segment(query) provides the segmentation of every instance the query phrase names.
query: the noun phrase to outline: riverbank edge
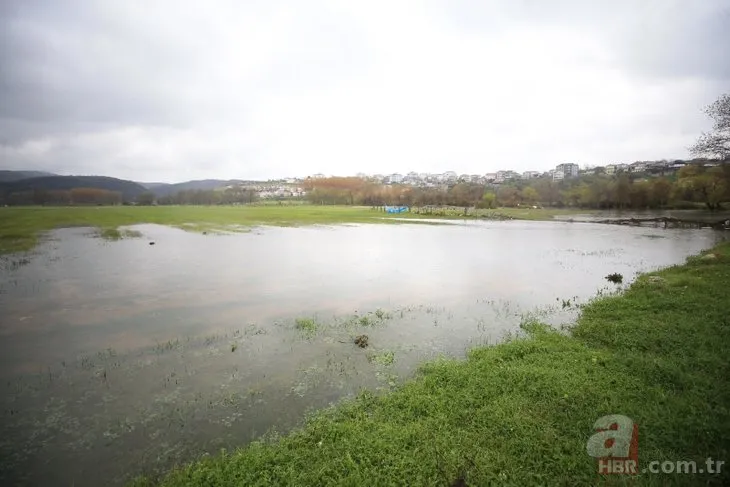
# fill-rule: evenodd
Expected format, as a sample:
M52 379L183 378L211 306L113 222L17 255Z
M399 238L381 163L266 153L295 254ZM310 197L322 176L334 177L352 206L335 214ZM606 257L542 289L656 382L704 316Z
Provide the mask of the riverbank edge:
M694 461L702 468L708 458L730 462L730 368L727 351L730 344L730 242L688 258L685 264L642 275L621 294L595 299L583 307L581 315L567 335L538 323L524 323L522 334L498 345L471 349L466 360L445 359L423 364L417 376L391 392L378 397L368 393L311 415L303 427L283 436L272 435L233 452L223 452L174 469L161 479L137 478L132 486L317 485L593 485L729 485L730 467L717 474L640 474L627 479L622 475L598 476L596 461L587 454L585 446L597 418L610 414L623 414L633 419L639 428L639 467L644 469L650 461Z

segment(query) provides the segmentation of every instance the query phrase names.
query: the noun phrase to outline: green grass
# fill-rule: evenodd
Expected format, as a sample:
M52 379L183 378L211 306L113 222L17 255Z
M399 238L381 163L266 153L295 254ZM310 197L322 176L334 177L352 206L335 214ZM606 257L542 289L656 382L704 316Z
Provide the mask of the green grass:
M693 257L684 265L642 276L621 295L600 298L587 305L569 335L533 322L524 324L524 334L500 345L471 350L466 361L440 360L423 365L417 378L380 397L367 393L309 418L304 427L286 436L259 441L240 450L216 455L178 468L157 483L142 479L135 485L186 486L283 485L515 485L730 485L730 466L720 476L645 474L629 480L623 476L599 477L595 460L586 455L586 443L596 419L607 414L625 414L639 425L639 468L651 461L696 460L701 467L706 458L730 461L730 298L730 243L712 250L714 257Z
M87 227L100 228L102 235L113 240L132 236L119 234L118 227L144 223L167 225L194 231L208 231L212 232L234 228L243 229L259 225L287 226L348 223L396 223L405 218L415 223L420 219L436 217L408 213L400 214L387 214L369 207L297 205L282 206L272 205L254 206L162 206L138 207L128 206L106 207L0 207L0 254L31 249L35 246L44 232L63 227ZM549 219L565 210L544 210L500 209L499 212L512 217L537 220Z
M295 319L295 327L299 330L306 332L308 334L312 334L316 332L318 328L318 325L315 319L311 318L305 318L301 317Z
M367 312L361 315L357 314L358 313L345 317L343 320L339 321L339 325L350 328L353 327L372 327L382 325L386 323L386 321L392 318L392 314L380 308L373 312Z
M392 351L383 351L379 352L373 352L369 353L367 357L370 362L376 364L385 366L389 366L393 364L395 360L395 353Z
M142 237L142 233L138 231L129 229L109 228L102 228L97 231L99 237L106 240L115 241L127 238L138 238Z

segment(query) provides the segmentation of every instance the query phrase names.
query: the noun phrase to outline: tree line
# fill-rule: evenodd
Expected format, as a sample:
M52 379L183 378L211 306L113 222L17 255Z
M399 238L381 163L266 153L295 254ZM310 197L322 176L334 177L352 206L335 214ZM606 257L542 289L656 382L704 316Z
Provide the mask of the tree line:
M117 205L123 203L123 197L122 192L88 187L81 187L68 190L54 189L34 189L30 190L9 192L0 194L0 203L13 206L38 205L60 206L73 205Z
M253 203L259 200L259 194L254 190L241 187L234 187L223 190L184 190L165 196L160 197L156 199L157 204L162 205L219 205L248 204ZM155 200L153 193L145 193L138 198L139 204L152 204Z
M224 205L253 203L259 200L259 195L255 190L240 188L230 188L223 191L211 190L185 190L169 195L157 198L151 191L140 194L132 201L124 200L122 192L95 188L74 188L70 190L44 189L35 189L22 191L0 192L0 204L12 206L31 206L35 205L48 206L95 205L115 205L126 204L149 205L155 204L162 205Z
M555 182L549 177L515 181L498 185L487 185L471 183L460 183L440 188L425 188L400 185L387 185L358 178L346 178L336 177L307 181L307 200L314 204L343 205L367 205L371 206L394 205L418 206L442 205L485 208L527 206L571 207L601 209L636 209L704 206L711 210L720 209L723 202L730 202L730 164L723 163L715 166L692 164L686 166L673 175L666 177L650 177L629 174L607 175L594 174Z
M498 185L462 183L441 187L415 187L404 185L390 185L355 177L335 177L305 181L306 199L311 204L380 206L387 205L424 206L453 206L486 208L528 206L567 207L598 209L633 209L706 207L711 210L721 209L724 203L730 202L730 162L709 165L700 163L689 164L670 176L654 177L638 174L624 173L616 175L591 174L555 182L549 177L514 181ZM94 188L75 188L70 190L51 190L39 189L10 193L2 196L2 203L9 205L116 205L124 203L121 192ZM222 205L254 203L261 198L254 189L235 187L224 190L184 190L177 193L157 198L150 192L139 195L135 203L142 205Z

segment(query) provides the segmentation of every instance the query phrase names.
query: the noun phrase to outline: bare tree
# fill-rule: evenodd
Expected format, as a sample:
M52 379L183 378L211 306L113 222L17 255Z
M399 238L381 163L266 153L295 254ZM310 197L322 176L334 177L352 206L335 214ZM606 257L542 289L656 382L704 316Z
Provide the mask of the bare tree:
M696 143L690 148L690 152L694 155L699 156L707 156L716 157L722 160L726 160L730 159L730 94L723 94L714 102L705 108L705 112L713 121L713 128L711 132L703 132Z

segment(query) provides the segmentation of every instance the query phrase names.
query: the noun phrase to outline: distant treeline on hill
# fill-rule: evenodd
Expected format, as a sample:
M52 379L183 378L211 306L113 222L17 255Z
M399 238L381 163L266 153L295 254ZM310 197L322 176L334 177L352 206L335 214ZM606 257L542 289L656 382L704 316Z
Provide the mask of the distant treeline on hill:
M556 181L549 177L510 181L500 184L480 184L465 182L429 188L390 184L361 178L342 178L338 177L307 180L305 184L307 191L306 198L313 204L369 205L373 206L392 205L422 206L429 205L444 205L488 208L533 205L603 209L634 209L705 206L710 209L717 209L725 202L730 202L730 162L690 163L672 174L653 176L645 173L593 174L584 174L578 177Z
M136 201L138 197L147 191L144 187L137 183L130 181L107 177L95 176L52 176L33 177L0 183L0 203L7 205L58 205L81 204L94 204L105 205Z
M141 183L113 178L93 176L61 176L33 171L0 171L0 204L17 206L24 205L75 205L156 204L193 205L234 204L253 203L259 199L259 193L251 188L252 181L236 180L209 180L191 181L175 184L153 183Z
M80 205L118 205L124 202L121 192L94 188L74 188L70 190L52 190L38 189L11 193L4 196L2 200L4 204L14 206L40 205L53 206Z
M205 205L228 204L245 204L252 203L259 200L259 193L254 190L241 187L234 187L221 190L185 190L159 197L156 202L161 205Z

